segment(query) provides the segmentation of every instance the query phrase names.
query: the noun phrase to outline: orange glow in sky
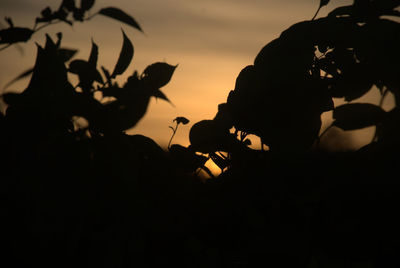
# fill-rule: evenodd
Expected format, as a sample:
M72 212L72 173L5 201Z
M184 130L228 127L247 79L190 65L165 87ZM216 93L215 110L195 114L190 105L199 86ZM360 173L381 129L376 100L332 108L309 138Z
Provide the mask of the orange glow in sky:
M191 121L188 125L180 126L173 142L185 145L189 144L188 133L192 124L203 119L212 119L217 111L217 104L225 102L228 94L234 87L236 78L242 68L253 63L255 57L261 48L294 23L312 18L319 4L319 0L249 0L245 1L235 0L135 0L131 1L117 0L113 1L97 0L92 10L96 11L104 7L118 7L135 18L144 30L144 34L115 20L99 16L94 17L91 21L76 24L72 27L62 24L51 26L35 34L29 42L0 51L0 90L17 75L33 66L36 52L34 42L44 44L44 34L48 32L53 38L58 31L64 32L62 47L80 49L75 58L87 59L91 48L91 38L99 45L99 65L112 69L116 62L122 45L121 27L131 40L135 48L135 53L133 61L126 72L120 79L121 83L136 70L140 72L149 64L160 61L174 65L179 64L169 84L161 89L175 106L161 100L152 100L147 113L137 126L127 132L142 134L151 137L162 146L166 146L172 133L168 126L173 125L172 120L178 116L184 116ZM0 0L0 18L8 16L13 19L15 26L32 27L35 19L46 6L56 9L62 1L46 0ZM319 12L322 17L337 6L350 3L345 0L333 1ZM12 85L7 91L22 91L30 79L26 79ZM360 144L369 139L368 135L359 141ZM2 20L1 25L6 27L6 23ZM323 117L329 122L329 115ZM259 144L254 145L259 149Z

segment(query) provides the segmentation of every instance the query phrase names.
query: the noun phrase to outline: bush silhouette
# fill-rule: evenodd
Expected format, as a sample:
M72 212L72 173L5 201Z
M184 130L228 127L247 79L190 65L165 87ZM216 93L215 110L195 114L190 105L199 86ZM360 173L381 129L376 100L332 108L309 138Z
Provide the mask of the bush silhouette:
M261 49L254 61L239 72L234 89L229 92L226 102L220 104L214 118L201 120L193 125L189 133L190 147L171 143L179 125L185 125L190 121L182 116L176 117L169 146L163 150L152 138L141 135L129 135L124 132L134 126L145 116L151 96L171 102L161 90L171 79L177 66L162 62L151 63L140 75L136 70L121 87L114 79L126 71L134 55L134 46L123 30L120 55L112 71L97 64L99 53L95 41L87 59L73 59L76 50L62 48L62 34L52 37L45 33L45 45L37 44L36 64L9 83L30 75L29 86L21 93L6 93L1 96L7 105L6 114L0 114L0 136L2 172L1 191L3 218L1 225L3 267L72 267L159 267L164 264L185 267L332 267L398 267L400 244L399 222L396 212L399 204L398 160L400 115L398 106L400 85L399 64L400 27L394 18L399 16L400 1L370 1L356 0L352 5L336 8L325 17L317 18L318 11L330 1L321 1L314 18L293 25ZM57 11L44 8L33 29L14 26L8 17L9 28L0 31L2 49L19 42L28 42L33 34L57 22L70 24L91 19L88 13L95 1L81 0L79 8L73 0L64 0ZM346 131L376 126L376 134L370 143L355 151L332 152L319 147L321 136L334 127ZM357 101L373 88L379 88L382 100L392 94L396 106L387 112L381 106ZM116 7L105 7L94 14L106 16L142 31L141 27L130 15ZM321 132L321 114L332 110L334 122L328 130ZM250 148L249 133L261 139L261 150ZM222 171L215 177L205 164L212 160ZM76 75L79 82L75 87L68 79L68 74ZM198 175L201 168L211 176L205 181ZM344 99L345 104L334 106L334 98ZM78 124L83 118L87 125Z

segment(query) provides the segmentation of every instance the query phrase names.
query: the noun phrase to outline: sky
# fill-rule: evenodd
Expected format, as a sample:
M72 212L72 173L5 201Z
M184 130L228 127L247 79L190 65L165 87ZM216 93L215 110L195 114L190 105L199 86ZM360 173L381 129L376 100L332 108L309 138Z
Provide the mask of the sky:
M192 124L204 119L212 119L216 114L218 104L225 102L230 90L234 89L235 81L241 69L252 63L255 57L262 47L277 37L292 24L312 18L319 5L319 0L138 0L96 0L93 12L105 7L117 7L134 17L143 29L144 33L112 19L96 15L92 20L82 23L75 23L73 27L63 24L52 25L35 34L31 41L0 51L0 91L14 77L33 66L36 52L34 42L44 45L44 34L48 33L53 37L59 31L63 32L62 46L80 50L75 58L87 59L91 48L91 39L95 41L99 47L99 64L112 70L117 60L122 44L121 27L133 43L135 50L133 61L126 72L120 78L121 83L137 69L140 74L147 65L160 61L178 66L170 83L161 89L175 105L162 101L153 99L144 118L132 129L127 133L145 135L153 139L162 146L166 146L172 134L170 127L174 125L172 120L178 116L183 116L191 120L188 125L180 126L173 142L185 145L189 144L188 134ZM32 27L35 19L46 6L56 9L62 1L46 0L0 0L0 18L7 16L12 18L16 27ZM343 143L334 146L359 147L370 141L373 129L339 134L343 136ZM348 0L335 0L320 10L319 17L324 16L337 6L353 3ZM5 91L23 91L30 79L25 79L9 87ZM325 127L331 122L331 114L327 113L322 115ZM366 101L377 103L376 92L372 91ZM0 25L7 27L4 19Z

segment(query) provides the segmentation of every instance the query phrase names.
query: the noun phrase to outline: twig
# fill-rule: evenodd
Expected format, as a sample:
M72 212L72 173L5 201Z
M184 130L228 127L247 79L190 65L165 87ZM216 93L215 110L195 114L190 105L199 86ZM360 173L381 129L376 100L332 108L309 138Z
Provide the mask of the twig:
M319 12L321 8L321 5L317 10L315 14L311 20L314 20Z
M7 45L1 48L0 47L0 51L1 51L11 46L13 44L7 44Z
M170 147L170 145L174 136L175 136L178 126L179 125L177 121L175 128L170 127L173 131L173 133L169 141L168 146L168 150Z

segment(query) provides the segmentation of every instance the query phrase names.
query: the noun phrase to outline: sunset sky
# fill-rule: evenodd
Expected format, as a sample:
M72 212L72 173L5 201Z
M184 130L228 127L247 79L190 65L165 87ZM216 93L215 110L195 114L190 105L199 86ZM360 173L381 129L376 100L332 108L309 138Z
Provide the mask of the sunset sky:
M134 60L119 81L123 82L135 70L142 72L147 65L161 60L173 65L179 64L169 84L161 89L173 103L174 107L166 102L152 100L147 113L137 126L127 132L142 134L150 137L165 147L171 135L169 127L176 116L185 116L191 121L188 125L180 127L173 141L184 145L189 145L188 133L192 124L203 119L212 119L217 111L217 104L225 102L229 91L234 88L235 80L241 69L252 63L255 57L262 47L275 38L284 30L296 22L311 19L319 5L319 0L153 0L117 0L111 1L97 0L91 12L110 6L122 9L136 19L143 29L144 34L124 24L106 17L96 16L91 21L75 24L72 28L65 24L51 26L35 34L29 42L0 51L0 89L15 76L33 66L35 55L34 41L44 45L44 34L48 32L53 36L60 31L64 33L62 47L80 49L75 58L88 59L92 37L99 47L99 65L112 69L116 63L122 44L121 26L131 40L135 48ZM46 6L56 9L62 1L46 0L0 0L0 18L7 16L13 19L15 26L32 27L35 19ZM319 16L323 16L337 6L352 3L352 1L336 0L320 11ZM30 79L25 79L9 87L6 91L22 91ZM359 145L371 138L367 135L358 138L355 142ZM6 22L1 20L2 27L6 27ZM329 115L323 116L328 121Z

